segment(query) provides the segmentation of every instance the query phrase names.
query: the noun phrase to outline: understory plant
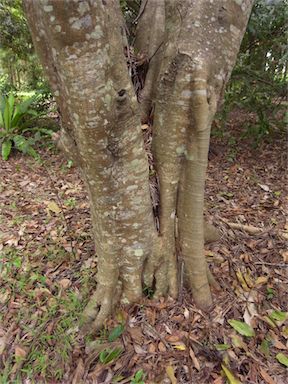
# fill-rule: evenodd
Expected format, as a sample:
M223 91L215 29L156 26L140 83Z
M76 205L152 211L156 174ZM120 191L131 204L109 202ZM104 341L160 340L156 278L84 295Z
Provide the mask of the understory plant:
M0 102L0 141L2 157L3 160L8 160L13 147L23 153L30 155L35 158L39 157L33 146L35 142L39 141L42 135L51 135L52 131L45 128L39 128L35 125L35 121L40 115L38 112L31 108L32 102L33 104L38 96L34 96L26 100L17 103L13 94L11 92L9 96L2 96ZM34 135L28 137L24 135L28 132L34 132Z
M249 123L243 125L243 136L252 139L252 144L256 146L266 137L275 133L280 133L287 127L285 113L287 106L287 40L286 36L287 28L287 7L285 1L274 1L256 0L253 9L242 43L237 62L232 74L231 79L225 94L225 102L220 117L224 124L230 111L236 108L243 111L248 117Z

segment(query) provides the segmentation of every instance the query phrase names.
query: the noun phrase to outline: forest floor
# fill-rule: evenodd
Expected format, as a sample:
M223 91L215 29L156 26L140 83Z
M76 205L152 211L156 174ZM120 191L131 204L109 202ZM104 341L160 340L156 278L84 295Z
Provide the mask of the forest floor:
M287 249L288 225L285 209L288 202L285 188L286 156L286 142L282 136L272 138L253 149L249 140L241 135L249 117L240 113L233 113L224 130L218 124L213 131L206 191L206 217L221 230L221 240L204 248L209 264L221 287L220 291L214 293L214 306L208 314L203 313L194 306L189 292L182 292L180 300L164 299L156 302L148 298L136 305L120 308L113 319L108 320L105 329L96 337L80 338L78 327L78 321L89 295L95 286L96 259L90 234L90 221L87 197L77 170L51 145L40 150L42 161L37 161L15 152L7 162L0 161L0 201L1 205L0 238L0 383L123 383L179 383L218 384L231 383L284 384L288 382L288 253Z

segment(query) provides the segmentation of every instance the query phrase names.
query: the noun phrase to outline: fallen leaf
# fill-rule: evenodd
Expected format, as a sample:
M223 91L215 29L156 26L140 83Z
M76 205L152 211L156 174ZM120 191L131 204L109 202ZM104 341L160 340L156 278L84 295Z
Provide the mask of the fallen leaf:
M247 284L241 271L239 270L235 272L237 273L236 274L237 278L244 290L249 292L250 290L250 289Z
M284 263L288 263L288 251L282 251L281 254L283 258Z
M72 284L70 280L66 278L64 278L59 281L59 285L64 289L66 289L72 285L70 284Z
M158 350L161 352L166 352L166 348L164 344L162 344L164 343L160 341L158 344Z
M230 320L228 320L228 322L236 331L242 335L247 337L251 337L255 336L255 333L253 328L249 325L241 321L232 319Z
M229 384L241 384L241 383L233 374L224 364L221 364L221 366L228 380Z
M276 384L272 377L261 367L260 368L260 373L263 379L264 379L267 384Z
M259 348L260 352L264 354L266 358L268 358L270 354L270 342L266 339L264 339L261 343Z
M47 206L47 209L52 212L56 214L59 214L61 212L61 208L55 203L57 202L52 201L48 201L50 202L46 202Z
M25 349L22 347L18 345L16 345L15 348L15 358L25 359L24 358L26 357L27 353L26 349Z
M0 337L0 356L2 355L6 347L7 343L7 338L4 334L4 336Z
M252 327L253 323L252 325L252 320L255 316L259 315L258 314L254 300L252 294L250 294L247 299L247 303L245 311L243 316L245 323ZM253 292L252 290L251 293Z
M147 351L142 348L142 347L137 344L133 344L134 349L137 354L143 355L147 353Z
M170 365L166 367L166 373L171 382L171 384L177 384L177 380L174 373L174 368Z
M262 184L258 184L260 188L266 192L270 192L270 188L266 185Z
M84 374L85 372L84 364L82 359L80 358L78 361L76 370L75 371L73 377L72 384L77 384L81 382Z
M272 319L279 322L284 322L288 317L288 312L284 312L276 310L274 311L272 311L269 316Z
M121 336L124 330L124 325L122 324L120 324L113 329L111 331L108 337L108 341L111 342L115 341L115 340Z
M213 384L223 384L223 378L220 376L218 376L213 382Z
M154 344L150 343L148 346L148 352L151 353L155 353L156 352L156 348Z
M184 311L184 315L185 319L189 319L189 310L185 307Z
M8 299L10 295L10 291L7 289L6 291L2 292L0 292L0 304L5 304L5 303Z
M285 366L288 367L288 356L282 353L278 353L276 356L276 358L278 361L279 362Z
M177 343L172 343L174 349L182 351L186 350L186 347L184 343L182 342L175 342Z
M129 334L130 332L131 337L135 343L141 344L143 343L143 339L144 337L142 331L140 327L129 327L128 330Z
M189 348L189 354L195 367L199 372L200 370L200 365L198 359L197 359L195 354L192 348Z
M265 284L267 283L269 278L267 277L269 276L260 276L256 279L255 284L256 285L260 285Z
M214 344L215 347L217 351L225 351L230 348L231 348L231 346L227 344Z

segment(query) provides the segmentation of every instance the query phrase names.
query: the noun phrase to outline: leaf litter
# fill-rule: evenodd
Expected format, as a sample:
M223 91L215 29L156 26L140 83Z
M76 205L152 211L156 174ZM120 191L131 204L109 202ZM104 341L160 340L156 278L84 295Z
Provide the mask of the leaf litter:
M215 384L234 383L283 384L288 382L287 364L288 358L288 264L286 244L288 231L287 212L287 197L285 189L285 142L282 137L276 137L270 142L263 142L259 148L252 150L247 141L241 139L240 127L246 117L239 113L232 115L226 127L228 134L234 136L238 144L236 157L232 160L225 139L212 136L206 191L206 219L215 224L222 234L221 241L205 246L207 260L221 288L214 296L214 306L207 315L196 308L189 292L184 291L180 301L143 299L141 303L126 307L119 307L115 316L107 320L105 328L97 337L82 337L79 333L78 323L81 313L95 285L97 261L91 236L88 200L78 173L54 148L40 150L42 157L41 163L16 154L7 162L1 162L0 200L1 204L0 241L0 383L122 383L184 383ZM143 133L148 149L151 141L151 127L145 125ZM157 183L151 158L149 158L153 192ZM153 194L154 210L157 210L157 196Z

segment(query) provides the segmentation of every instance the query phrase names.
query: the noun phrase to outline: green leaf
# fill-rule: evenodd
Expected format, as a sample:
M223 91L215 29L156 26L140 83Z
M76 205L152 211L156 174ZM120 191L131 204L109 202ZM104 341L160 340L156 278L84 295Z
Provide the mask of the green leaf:
M264 339L261 343L260 348L259 346L260 352L264 354L266 358L269 357L270 351L270 344L268 340L266 339Z
M12 144L11 140L5 140L2 144L2 159L6 161L6 159L7 161L11 152Z
M26 139L21 135L15 135L13 138L14 143L16 148L20 151L24 153L27 153L27 150L29 145Z
M26 100L19 104L19 108L21 113L24 114L28 111L28 109L32 103L37 99L35 98L37 97L33 96L32 97Z
M232 342L233 346L236 346L234 347L245 349L245 345L246 345L243 340L239 335L235 334L236 335L231 335Z
M10 111L10 107L8 102L6 100L4 111L4 124L5 130L10 131L11 116Z
M263 319L263 320L268 323L271 328L275 328L277 326L272 319L271 320L268 316L264 316Z
M228 323L240 334L247 337L251 337L255 336L255 333L252 327L249 325L241 321L232 319L233 320L228 320Z
M4 120L3 115L1 110L0 112L0 127L4 129L5 128L4 125Z
M15 105L17 106L15 107L12 119L11 124L12 129L17 127L18 124L21 118L25 116L23 115L25 114L21 113L19 105Z
M119 336L121 336L124 330L124 326L125 325L121 324L117 326L110 332L110 333L108 337L108 341L111 342L115 341Z
M231 346L227 344L214 344L214 345L216 349L216 350L220 351L224 351L230 348Z
M141 370L139 370L135 373L135 377L134 375L136 381L140 381L143 377L144 370L143 372L142 368Z
M35 159L39 159L39 155L32 146L29 145L27 149L27 153Z
M14 108L15 100L13 93L10 93L9 97L8 98L8 102L10 109L11 113L12 112ZM12 113L11 114L12 116Z
M282 322L286 320L288 314L287 312L283 312L275 310L276 311L274 311L268 316L272 319L277 321L281 321Z
M228 380L229 384L241 384L241 383L233 374L224 364L221 364L221 366Z
M118 358L121 354L123 350L121 347L116 347L118 348L110 349L106 349L100 353L99 358L100 362L103 364L107 364Z
M22 264L22 259L19 257L15 258L13 261L13 265L18 268L20 268Z
M278 353L276 356L276 358L279 362L287 367L288 367L288 356L282 353Z

